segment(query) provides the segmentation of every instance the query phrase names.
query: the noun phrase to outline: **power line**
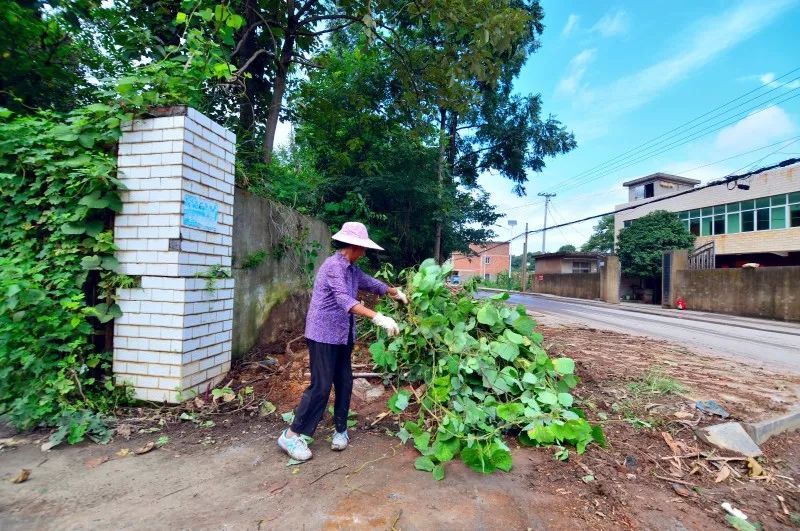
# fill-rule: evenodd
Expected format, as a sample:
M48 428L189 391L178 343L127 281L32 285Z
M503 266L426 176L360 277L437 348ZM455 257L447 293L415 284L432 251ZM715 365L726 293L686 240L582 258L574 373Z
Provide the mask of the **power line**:
M499 242L495 245L482 251L485 252L510 243L518 238L523 237L527 234L532 234L576 224L614 214L639 208L643 206L686 195L708 188L727 184L741 180L747 179L755 175L775 169L800 163L800 157L783 160L778 163L747 172L740 175L729 175L719 179L691 189L686 190L673 194L655 198L649 201L635 205L631 205L614 210L590 216L548 227L526 231L514 237L507 241Z
M781 144L790 140L800 139L800 136L797 136L784 139L771 144L759 147L749 151L738 153L726 158L722 159L686 170L682 170L677 173L684 174L688 173L711 166L749 154Z
M578 178L596 171L634 152L638 151L654 142L699 120L739 100L763 89L766 85L762 85L735 98L705 113L679 125L670 130L620 154L610 159L574 176L574 178ZM779 85L757 97L757 99L777 89L792 83L794 79ZM774 80L773 84L778 80L782 79L800 70L800 67L798 67Z
M753 109L750 109L726 119L727 121L710 130L701 131L697 133L692 133L687 137L680 138L669 144L657 147L657 151L644 153L638 158L622 162L621 165L610 168L604 173L591 176L560 189L561 192L585 185L592 181L608 176L615 172L622 170L666 152L670 151L675 148L718 131L734 123L739 118L748 114ZM751 116L765 111L773 106L790 100L800 96L800 90L794 89L797 93L760 110L749 114Z
M675 133L696 122L754 93L771 86L772 88L736 106L692 126L690 130L717 117L724 115L748 103L761 98L794 82L800 77L791 79L781 84L774 84L779 80L787 77L800 70L800 66L778 77L770 84L760 86L737 97L707 112L677 126L662 134L651 139L612 158L555 185L556 188L574 179L578 179L607 169L608 166L617 165L624 159L639 156L641 151L652 148L651 144L664 142L661 138L678 136ZM750 109L757 107L767 102L761 102ZM677 134L684 134L684 131Z

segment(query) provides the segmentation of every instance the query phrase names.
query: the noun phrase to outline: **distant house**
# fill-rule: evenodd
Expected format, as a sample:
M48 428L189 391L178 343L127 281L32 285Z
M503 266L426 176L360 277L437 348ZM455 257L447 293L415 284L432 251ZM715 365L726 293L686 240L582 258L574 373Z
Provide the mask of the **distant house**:
M454 252L449 259L454 267L450 278L456 278L462 283L475 276L487 280L496 280L499 273L503 272L508 273L510 265L510 244L506 242L489 242L480 244L469 244L470 254Z
M561 252L541 254L536 257L536 263L535 270L536 274L562 274L585 273L598 273L599 263L605 255L601 253Z
M715 186L688 193L681 193L693 189L701 181L663 173L657 173L622 183L628 190L628 202L616 207L629 209L615 213L615 234L638 218L657 210L665 210L677 213L690 232L698 236L695 247L713 242L716 268L737 268L746 263L755 262L765 266L800 266L800 164L758 174L735 186ZM655 199L660 201L647 204Z

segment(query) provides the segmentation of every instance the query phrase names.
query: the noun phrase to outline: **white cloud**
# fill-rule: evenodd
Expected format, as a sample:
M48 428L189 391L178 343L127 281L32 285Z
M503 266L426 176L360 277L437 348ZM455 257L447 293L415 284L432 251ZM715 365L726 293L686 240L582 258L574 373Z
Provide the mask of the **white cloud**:
M596 49L586 49L581 52L571 59L568 65L567 73L559 82L556 88L557 93L565 95L573 94L577 91L588 66L594 58L596 53Z
M577 29L579 22L580 16L573 13L574 14L570 14L564 27L562 31L562 36L568 37Z
M659 96L662 92L690 75L732 48L759 32L785 11L797 4L797 0L755 0L742 3L720 14L698 21L696 25L684 35L670 35L669 40L673 42L686 43L669 57L623 77L606 86L594 89L584 86L575 101L587 118L582 122L572 124L584 140L593 136L600 136L608 130L608 125L621 116L633 111Z
M788 137L798 132L798 126L784 110L777 106L772 106L751 114L734 124L725 128L718 133L712 145L717 152L717 156L727 154L733 154L754 149Z
M764 85L773 88L781 87L790 90L800 88L800 79L784 80L780 81L776 80L776 76L773 72L769 72L756 77Z
M609 37L626 33L629 27L629 18L627 14L624 10L620 9L612 13L608 13L598 20L591 29L591 31L596 32L605 37Z

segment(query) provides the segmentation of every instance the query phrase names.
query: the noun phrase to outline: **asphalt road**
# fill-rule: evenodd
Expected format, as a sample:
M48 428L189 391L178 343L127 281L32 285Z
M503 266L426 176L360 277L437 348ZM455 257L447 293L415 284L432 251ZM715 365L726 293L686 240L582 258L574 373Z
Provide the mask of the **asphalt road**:
M687 314L676 317L632 311L609 305L593 303L585 303L572 299L561 299L531 295L511 294L508 303L525 305L530 311L543 316L542 322L549 325L562 324L576 324L665 340L703 352L748 362L773 371L789 371L800 374L800 325L755 319L747 319L716 314L699 314L694 318ZM478 296L486 296L492 293L481 292Z

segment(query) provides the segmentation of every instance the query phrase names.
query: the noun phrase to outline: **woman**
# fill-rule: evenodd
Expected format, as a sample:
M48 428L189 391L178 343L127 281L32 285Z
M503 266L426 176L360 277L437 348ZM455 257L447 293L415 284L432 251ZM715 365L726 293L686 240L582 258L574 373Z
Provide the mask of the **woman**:
M387 285L363 273L354 263L365 254L366 248L382 250L380 246L369 239L366 227L359 222L346 222L332 238L338 251L324 261L316 277L306 321L305 336L308 346L310 359L311 381L295 411L295 417L291 427L283 431L277 443L293 460L306 461L313 456L302 435L312 436L323 415L333 386L335 390L334 416L335 428L331 449L341 451L348 446L347 421L352 390L352 376L351 355L356 334L355 315L371 319L374 324L383 328L391 336L399 333L398 324L391 318L369 309L357 301L356 297L359 289L390 297L403 303L408 304L407 297L398 289Z

